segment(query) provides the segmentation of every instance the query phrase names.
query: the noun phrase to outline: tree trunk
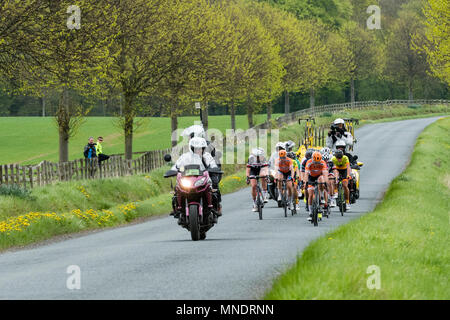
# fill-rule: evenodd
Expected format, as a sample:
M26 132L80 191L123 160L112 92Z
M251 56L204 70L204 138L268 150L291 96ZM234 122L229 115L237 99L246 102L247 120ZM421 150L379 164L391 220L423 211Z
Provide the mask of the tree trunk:
M247 108L248 126L250 128L252 128L254 126L253 115L254 111L253 100L252 102L250 98L248 100Z
M315 90L312 88L310 88L310 107L314 115L315 111L314 113L315 109L314 111L315 103Z
M272 112L272 101L269 101L267 104L267 118L268 128L269 130L271 126Z
M173 105L171 111L171 131L172 133L176 131L178 128L178 120L176 112L177 108L177 106L175 105ZM177 145L177 141L172 141L172 147L174 147Z
M132 160L133 141L134 123L133 104L134 96L130 95L125 95L124 100L125 105L122 109L125 119L124 124L125 146L125 160Z
M290 112L289 96L289 93L286 89L285 94L285 114L291 113Z
M236 130L236 124L235 113L235 109L234 98L233 100L232 98L230 107L231 121L231 128L232 130Z
M208 107L208 102L206 101L204 101L204 108L201 109L201 112L203 112L202 121L203 127L206 132L208 129L208 124L209 126L208 119L209 112Z
M354 105L355 101L355 82L353 76L350 81L351 91L351 100L352 106Z
M67 88L64 88L61 97L58 109L57 118L58 127L59 133L59 163L68 162L69 157L68 150L70 132L70 121L69 106L68 93Z
M413 84L411 79L408 84L408 100L411 101L413 100Z
M46 109L45 96L43 96L39 99L41 100L42 112L42 117L45 117L46 115Z
M67 131L68 130L60 130L59 133L59 162L61 163L70 161L69 160L69 135Z

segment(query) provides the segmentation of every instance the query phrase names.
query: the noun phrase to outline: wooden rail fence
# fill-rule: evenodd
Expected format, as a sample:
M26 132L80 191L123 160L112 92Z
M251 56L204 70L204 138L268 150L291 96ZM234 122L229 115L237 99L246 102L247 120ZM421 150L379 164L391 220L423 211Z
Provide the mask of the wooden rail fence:
M148 151L138 158L133 160L125 160L122 155L115 155L104 161L99 165L96 159L92 160L86 159L79 159L63 163L54 163L47 161L43 161L37 165L22 165L16 164L0 165L0 185L18 185L27 188L46 185L59 181L66 181L86 179L96 179L116 177L147 173L157 168L164 166L164 155L171 152L171 149Z

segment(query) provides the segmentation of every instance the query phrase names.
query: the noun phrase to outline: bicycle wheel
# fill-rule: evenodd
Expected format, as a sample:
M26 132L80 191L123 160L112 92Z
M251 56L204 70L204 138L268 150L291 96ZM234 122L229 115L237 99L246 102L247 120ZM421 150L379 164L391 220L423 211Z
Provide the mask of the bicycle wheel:
M261 219L262 221L262 215L263 203L261 191L259 187L258 188L257 204L259 216L260 221Z
M284 182L283 186L282 195L282 201L284 213L285 217L287 217L287 192L286 185Z
M314 192L314 197L312 207L312 214L313 212L312 222L314 226L318 226L318 217L320 202L318 188L316 185L316 188Z
M344 215L345 209L345 197L344 190L342 184L342 182L341 181L338 187L338 193L339 205L339 209L342 217Z

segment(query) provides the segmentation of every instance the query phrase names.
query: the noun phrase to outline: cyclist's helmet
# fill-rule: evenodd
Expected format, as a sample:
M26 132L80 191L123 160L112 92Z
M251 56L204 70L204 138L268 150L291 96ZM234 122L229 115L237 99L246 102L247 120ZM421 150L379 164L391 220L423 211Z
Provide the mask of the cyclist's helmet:
M290 141L285 142L285 147L287 152L293 151L291 150L294 148L295 144L293 141L289 140Z
M329 154L331 152L330 148L326 147L325 147L321 149L320 152L322 155L323 157L325 154Z
M307 149L306 154L305 152L305 157L307 160L311 159L314 152L314 150L312 149Z
M286 150L280 150L279 153L279 157L286 157L287 153L286 154Z
M342 149L344 151L346 147L346 143L342 140L338 140L340 141L337 141L335 146L337 151L337 149Z
M322 156L321 156L320 152L316 151L317 152L314 152L312 156L313 162L316 162L317 163L321 161L322 160Z
M296 154L295 153L291 151L292 152L288 152L287 155L288 157L292 159L296 159Z
M260 156L264 156L265 152L263 148L254 148L253 150L252 148L252 152L251 154L257 157Z
M278 142L276 145L276 150L278 151L287 149L286 148L285 143L283 142Z
M338 149L335 153L336 158L338 159L342 159L344 154L342 150Z

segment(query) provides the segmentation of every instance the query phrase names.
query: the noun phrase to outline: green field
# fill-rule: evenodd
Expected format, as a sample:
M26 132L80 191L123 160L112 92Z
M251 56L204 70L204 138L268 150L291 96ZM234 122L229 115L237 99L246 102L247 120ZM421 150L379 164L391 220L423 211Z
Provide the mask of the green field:
M450 252L448 248L449 241L450 155L450 145L448 141L450 129L450 118L446 117L439 120L425 129L418 139L408 168L391 183L383 202L378 205L374 211L339 228L314 242L306 248L293 266L275 282L271 291L266 294L266 299L398 299L450 299ZM367 283L369 276L367 270L370 265L377 265L380 271L381 289L369 289Z
M58 133L54 118L50 117L45 118L31 117L0 117L0 135L2 139L0 146L0 164L18 163L25 164L36 164L43 160L58 161ZM121 130L115 123L115 118L101 117L88 117L77 133L69 142L69 157L71 161L83 157L83 149L89 137L93 135L96 139L99 135L104 137L103 149L106 154L113 154L124 153L124 137ZM134 152L164 149L170 147L171 127L170 118L147 118L143 124L134 135L133 146ZM230 116L209 116L209 127L218 129L223 132L231 127ZM200 118L199 117L179 117L179 128L187 128ZM236 128L248 129L247 115L240 115L236 117ZM266 120L267 115L261 114L254 117L255 124L260 124ZM274 117L280 116L275 113Z

